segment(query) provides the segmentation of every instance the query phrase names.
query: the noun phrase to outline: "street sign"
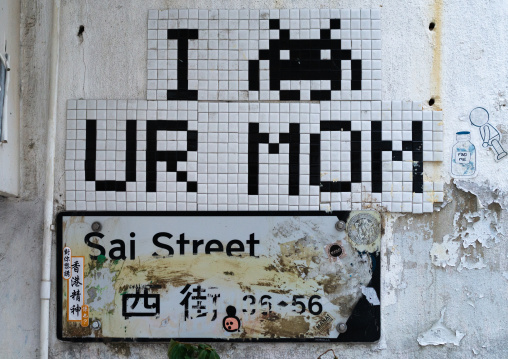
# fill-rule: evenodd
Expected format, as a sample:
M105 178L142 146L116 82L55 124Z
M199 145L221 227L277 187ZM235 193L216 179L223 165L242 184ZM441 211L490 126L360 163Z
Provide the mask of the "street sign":
M63 340L78 341L120 340L125 341L167 341L171 339L209 341L376 341L380 334L380 263L379 248L381 232L380 215L374 211L331 212L313 212L65 212L58 215L58 337Z

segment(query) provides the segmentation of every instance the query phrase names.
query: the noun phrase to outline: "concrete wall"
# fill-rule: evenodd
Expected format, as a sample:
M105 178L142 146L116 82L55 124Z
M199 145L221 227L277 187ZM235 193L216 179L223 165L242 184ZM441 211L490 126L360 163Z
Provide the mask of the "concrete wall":
M487 108L493 125L504 135L508 130L506 50L508 46L508 4L503 1L421 1L358 1L296 1L217 1L210 3L191 1L147 1L132 3L121 1L62 1L60 49L59 116L58 129L65 129L65 104L67 99L87 98L118 99L143 99L146 95L146 18L148 9L213 7L218 8L285 8L312 7L350 8L382 8L383 99L427 101L432 97L436 99L433 108L443 109L445 129L443 166L429 165L424 170L434 178L445 180L445 202L434 214L416 215L384 214L384 225L382 275L382 339L377 344L215 344L222 358L317 358L319 354L332 347L341 359L369 355L386 358L427 357L432 358L461 358L468 357L503 358L508 356L507 341L508 310L506 306L508 273L506 233L508 225L506 210L508 203L505 160L496 164L491 153L482 149L476 136L479 173L475 179L458 181L450 178L448 171L450 152L457 130L475 130L468 122L469 111L478 105ZM48 108L48 72L51 4L47 1L23 0L21 4L21 81L21 132L21 186L19 198L0 198L0 324L0 357L37 357L39 337L39 294L46 123ZM162 344L74 344L59 342L55 335L55 304L53 300L51 321L50 356L56 358L164 358L167 346ZM55 182L55 209L63 210L65 132L58 130ZM427 331L440 319L444 307L445 311L441 332L444 341L459 344L427 345L437 338ZM86 27L81 37L77 36L79 25ZM435 31L429 31L430 21L436 21ZM505 135L504 148L508 147Z
M0 197L0 270L2 274L0 284L0 304L2 308L1 321L4 325L2 329L0 352L0 357L37 357L39 343L39 321L42 225L44 182L44 166L46 129L45 124L48 111L48 75L49 69L48 48L50 29L49 17L51 8L40 2L23 2L18 10L21 26L18 31L20 41L18 42L20 57L18 65L22 76L11 84L20 91L21 103L18 110L20 121L18 134L10 132L10 136L18 136L20 144L19 154L19 190L17 198L12 197L8 198ZM6 176L2 166L0 176Z
M1 125L0 152L0 161L2 168L2 176L0 176L0 194L7 195L17 195L19 190L19 167L20 159L18 155L19 151L19 120L20 116L19 112L20 104L19 90L20 58L19 38L20 18L20 3L16 1L2 1L0 4L0 53L6 58L9 63L10 70L8 73L6 84L6 93L2 110L4 118Z

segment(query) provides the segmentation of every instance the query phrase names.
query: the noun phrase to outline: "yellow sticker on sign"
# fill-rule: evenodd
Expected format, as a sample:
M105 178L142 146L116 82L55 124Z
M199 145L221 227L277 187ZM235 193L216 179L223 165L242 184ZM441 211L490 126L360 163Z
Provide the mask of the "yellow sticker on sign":
M82 327L88 327L89 323L89 309L88 305L83 305L81 309L82 309L82 316L81 323Z

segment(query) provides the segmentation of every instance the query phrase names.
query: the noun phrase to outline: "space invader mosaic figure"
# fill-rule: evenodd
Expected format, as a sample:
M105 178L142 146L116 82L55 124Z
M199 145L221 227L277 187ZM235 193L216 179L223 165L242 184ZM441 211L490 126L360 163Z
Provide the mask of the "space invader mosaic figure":
M489 122L489 114L487 110L481 107L477 107L471 111L470 116L470 121L472 125L479 128L481 138L483 142L482 145L484 147L488 147L492 148L496 155L495 159L498 161L506 157L508 154L501 145L501 136L498 130L493 126Z
M360 59L352 59L350 50L342 49L341 39L331 39L331 30L340 30L340 19L330 19L330 29L320 29L320 39L310 39L304 40L290 39L290 29L280 29L280 19L270 19L270 30L279 30L279 39L270 39L269 49L259 49L259 59L249 61L250 90L259 91L259 60L267 60L270 60L270 90L280 91L280 100L300 100L300 90L280 90L280 84L281 80L330 80L330 90L312 90L310 100L331 100L331 90L341 91L341 60L351 60L352 77L351 82L351 90L361 90L361 73L362 67ZM283 50L287 52L287 59L281 56Z

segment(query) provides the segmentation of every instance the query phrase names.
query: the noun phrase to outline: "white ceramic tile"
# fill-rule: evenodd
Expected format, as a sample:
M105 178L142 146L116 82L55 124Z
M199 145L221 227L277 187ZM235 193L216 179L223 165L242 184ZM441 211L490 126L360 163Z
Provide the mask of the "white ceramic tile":
M66 195L67 209L133 211L216 210L340 210L371 209L420 213L433 211L433 203L444 199L442 184L425 183L421 172L414 173L413 156L423 156L423 161L442 161L442 114L422 110L421 102L381 101L381 54L379 10L292 9L272 10L173 10L149 11L148 17L147 100L69 100L67 104ZM342 40L341 50L351 55L351 60L341 60L342 81L340 90L329 80L302 80L297 77L282 79L275 89L270 81L269 39L277 39L288 30L291 41L318 41L324 36ZM198 38L188 40L187 87L178 89L178 40L167 40L168 30L191 26L195 31L190 33ZM87 127L96 126L96 162L87 146ZM152 161L154 154L167 152L173 159L177 150L181 157L177 162ZM296 49L284 48L276 56L282 61L290 61ZM331 61L332 49L323 48L317 53L323 61ZM418 155L412 145L416 134L423 143ZM353 152L353 136L360 140L361 152ZM136 160L126 157L134 142L136 146ZM153 131L154 120L171 128ZM420 121L423 133L413 134ZM95 172L89 169L95 161ZM179 128L175 121L188 128Z

